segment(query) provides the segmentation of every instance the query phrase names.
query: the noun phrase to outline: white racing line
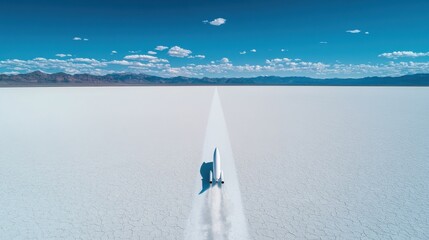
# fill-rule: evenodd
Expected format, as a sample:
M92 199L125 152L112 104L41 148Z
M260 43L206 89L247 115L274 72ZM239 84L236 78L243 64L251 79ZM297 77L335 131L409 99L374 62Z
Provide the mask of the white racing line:
M202 159L201 171L198 175L197 182L197 188L190 216L185 231L185 239L188 240L217 239L215 240L228 239L249 239L248 235L246 219L244 215L238 180L236 173L234 161L222 108L216 87L215 88L207 127ZM220 153L222 169L224 173L225 184L208 184L208 178L209 171L213 158L213 153L216 146Z

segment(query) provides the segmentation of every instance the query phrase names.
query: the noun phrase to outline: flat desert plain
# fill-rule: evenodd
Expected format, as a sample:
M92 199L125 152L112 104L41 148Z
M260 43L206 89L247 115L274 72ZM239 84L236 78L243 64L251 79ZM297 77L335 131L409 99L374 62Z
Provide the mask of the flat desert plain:
M394 87L128 87L0 88L0 239L429 239L429 88ZM220 150L225 178L225 185L207 184L206 174L211 162L214 146Z

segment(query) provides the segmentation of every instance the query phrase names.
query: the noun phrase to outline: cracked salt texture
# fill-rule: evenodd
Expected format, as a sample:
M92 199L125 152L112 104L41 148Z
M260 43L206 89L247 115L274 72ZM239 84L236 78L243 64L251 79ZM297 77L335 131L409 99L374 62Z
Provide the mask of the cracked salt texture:
M109 88L0 88L0 239L182 239L194 205L195 178L200 171L210 107L214 87L113 87ZM231 144L226 154L234 157L236 173L225 173L225 186L229 186L230 176L237 177L244 214L250 239L429 239L429 88L339 87L220 87L219 92ZM215 206L220 207L219 194L213 191L210 197ZM216 216L209 207L205 216Z
M103 88L0 88L0 239L182 239L192 203L195 177L193 173L198 172L208 112L213 88L182 88L110 87Z
M233 150L241 189L245 215L248 219L249 233L252 239L429 239L429 88L393 87L226 87L219 90Z

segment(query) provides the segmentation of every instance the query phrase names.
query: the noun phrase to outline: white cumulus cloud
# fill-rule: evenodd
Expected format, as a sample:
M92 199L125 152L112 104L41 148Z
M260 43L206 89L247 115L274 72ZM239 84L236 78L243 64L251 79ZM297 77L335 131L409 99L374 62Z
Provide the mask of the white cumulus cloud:
M158 53L154 51L148 51L147 53L151 55L156 55Z
M251 49L253 50L249 50L252 52L256 52L256 49Z
M239 54L243 55L247 53L246 51L241 51Z
M209 24L214 26L218 26L222 25L226 23L226 19L222 18L217 18L211 21L205 20L204 19L203 23L209 23Z
M231 61L227 58L225 57L220 60L222 63L228 63Z
M177 57L182 58L189 56L192 52L191 50L185 49L178 46L173 46L175 47L170 48L168 52L169 55L173 57Z
M377 56L382 57L393 59L402 58L408 57L409 58L424 57L429 56L429 52L424 52L426 53L421 52L405 51L393 51L395 52L383 53Z
M192 64L173 66L164 59L159 59L154 56L146 55L128 55L126 59L109 61L104 59L81 58L48 59L43 57L39 57L28 60L12 59L0 60L0 65L4 73L23 73L38 70L45 72L64 72L72 74L83 73L88 73L98 75L113 73L127 72L134 73L142 73L161 76L213 76L223 77L238 76L256 76L267 75L290 76L331 77L354 77L377 76L398 76L407 74L424 73L429 72L429 62L425 61L421 62L409 61L393 62L374 64L362 64L330 63L304 61L299 59L283 58L268 59L264 62L257 64L247 64L235 65L227 58L223 58L217 61L212 61L206 64ZM417 53L410 56L429 55L429 53ZM411 55L407 53L401 55Z

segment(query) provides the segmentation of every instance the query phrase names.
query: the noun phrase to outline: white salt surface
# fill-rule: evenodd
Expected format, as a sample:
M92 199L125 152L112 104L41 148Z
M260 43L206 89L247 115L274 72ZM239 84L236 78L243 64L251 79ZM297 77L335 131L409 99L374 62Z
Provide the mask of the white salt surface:
M301 87L219 87L220 108L212 110L214 87L113 87L109 88L0 88L0 239L180 239L197 236L208 239L238 239L242 236L251 239L429 239L429 88ZM200 194L202 185L200 172L203 161L210 162L215 144L219 148L224 166L225 182L223 188L211 187Z
M335 87L229 87L219 91L228 128L241 190L242 200L248 222L249 235L254 239L429 239L429 88Z
M209 109L213 88L120 87L116 88L34 88L0 89L0 239L182 239L194 196L195 177L199 170Z

